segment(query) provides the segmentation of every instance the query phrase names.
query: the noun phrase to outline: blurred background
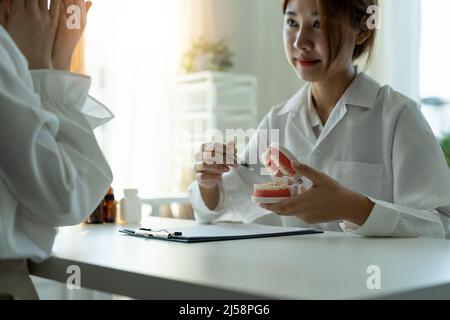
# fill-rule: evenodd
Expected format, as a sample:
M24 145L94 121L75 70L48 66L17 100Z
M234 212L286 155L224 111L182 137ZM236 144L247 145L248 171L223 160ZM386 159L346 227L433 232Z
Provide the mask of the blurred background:
M94 0L84 40L74 58L74 70L90 74L93 79L91 94L111 109L116 116L114 121L95 132L115 174L114 187L118 198L124 188L138 188L142 197L156 197L161 194L183 194L194 177L191 155L197 146L193 142L202 140L201 133L210 128L254 128L271 107L284 101L298 91L302 84L291 69L284 55L282 36L283 17L281 11L281 0L171 0L159 1L135 0L126 2L115 0ZM449 0L381 0L381 26L374 59L366 71L382 84L389 84L397 90L422 103L422 110L438 138L444 140L446 132L450 132L450 92L447 78L450 73L450 44L446 39L450 30L445 23L450 4Z

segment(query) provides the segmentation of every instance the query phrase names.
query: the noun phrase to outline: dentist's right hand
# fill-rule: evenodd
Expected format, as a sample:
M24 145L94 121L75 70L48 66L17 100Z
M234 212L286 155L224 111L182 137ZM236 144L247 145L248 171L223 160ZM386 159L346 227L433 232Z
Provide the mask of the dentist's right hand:
M16 44L28 61L30 69L52 69L52 56L56 33L58 25L60 9L60 0L52 0L50 9L47 8L48 0L13 0L10 9L6 23L6 29Z
M212 210L216 209L220 199L220 195L218 186L224 173L229 172L231 167L237 167L237 162L236 157L237 151L233 142L226 145L214 143L207 143L202 145L201 151L196 156L196 165L195 163L196 178L199 185L203 200L208 208Z

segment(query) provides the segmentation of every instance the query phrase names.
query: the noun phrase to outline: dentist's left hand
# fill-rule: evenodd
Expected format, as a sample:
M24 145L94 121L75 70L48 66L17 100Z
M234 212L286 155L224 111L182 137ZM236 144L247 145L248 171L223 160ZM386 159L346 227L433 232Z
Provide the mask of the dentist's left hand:
M59 19L60 5L60 0L52 0L49 10L47 6L49 1L45 0L15 0L11 2L10 11L6 23L6 29L28 61L30 69L52 69L52 55L55 37Z
M313 186L308 190L302 190L302 193L290 199L278 204L268 205L262 205L263 208L283 216L295 216L299 218L307 224L314 224L344 220L362 226L371 214L375 204L363 195L348 189L327 175L308 166L292 162L292 166L300 174L308 178L313 182Z

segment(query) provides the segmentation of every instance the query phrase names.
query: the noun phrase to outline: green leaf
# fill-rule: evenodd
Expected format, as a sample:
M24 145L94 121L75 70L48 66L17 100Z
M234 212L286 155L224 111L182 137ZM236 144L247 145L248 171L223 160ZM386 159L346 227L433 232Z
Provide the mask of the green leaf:
M441 140L440 142L442 150L443 150L447 163L450 169L450 132L444 136Z

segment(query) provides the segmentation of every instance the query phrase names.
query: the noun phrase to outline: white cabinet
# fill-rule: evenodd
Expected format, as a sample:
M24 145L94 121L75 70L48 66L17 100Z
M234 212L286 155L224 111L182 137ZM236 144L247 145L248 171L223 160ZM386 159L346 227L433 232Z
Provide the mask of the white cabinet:
M254 76L237 74L208 72L199 73L181 76L178 80L174 90L174 94L172 98L172 124L173 128L172 133L178 129L187 130L192 136L194 141L200 141L208 130L215 129L220 131L225 138L227 129L231 129L235 130L240 129L246 130L255 128L257 117L257 108L256 101L257 81Z

